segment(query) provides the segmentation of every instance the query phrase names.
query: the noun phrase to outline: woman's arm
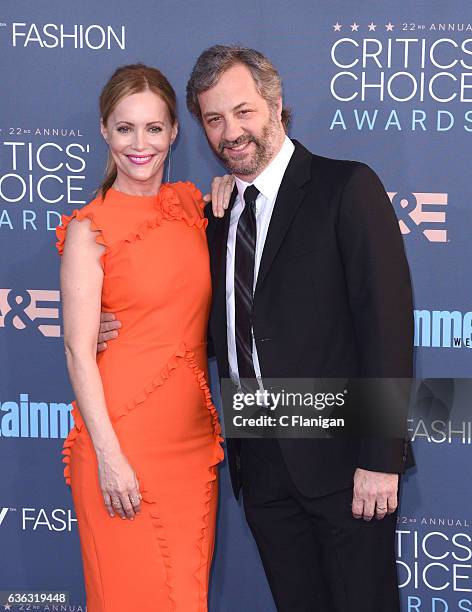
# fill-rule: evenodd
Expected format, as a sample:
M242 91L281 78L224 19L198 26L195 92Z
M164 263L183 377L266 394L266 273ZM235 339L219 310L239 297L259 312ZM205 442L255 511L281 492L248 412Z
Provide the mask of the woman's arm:
M119 442L108 414L102 382L96 361L97 331L100 321L101 297L103 274L100 258L105 248L95 241L96 233L90 230L90 221L85 219L81 221L73 220L69 223L61 267L61 288L63 308L64 338L67 365L71 381L80 410L97 455L100 483L106 507L112 517L114 508L122 518L133 518L139 509L139 486L134 472L121 450Z

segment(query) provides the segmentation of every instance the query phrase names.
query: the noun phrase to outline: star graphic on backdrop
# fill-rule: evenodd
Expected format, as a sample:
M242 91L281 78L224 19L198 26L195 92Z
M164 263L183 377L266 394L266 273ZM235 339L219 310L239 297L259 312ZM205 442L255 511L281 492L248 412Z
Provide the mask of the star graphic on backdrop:
M4 610L11 610L11 606L8 604L4 604Z
M370 31L376 31L376 29L377 25L372 22L368 25L369 32Z
M341 31L342 25L339 24L339 22L335 22L337 23L333 26L335 32L337 32Z
M357 32L359 28L359 25L355 22L350 26L352 31L356 31Z
M393 32L394 26L389 20L389 23L385 26L387 31L391 32L392 30Z

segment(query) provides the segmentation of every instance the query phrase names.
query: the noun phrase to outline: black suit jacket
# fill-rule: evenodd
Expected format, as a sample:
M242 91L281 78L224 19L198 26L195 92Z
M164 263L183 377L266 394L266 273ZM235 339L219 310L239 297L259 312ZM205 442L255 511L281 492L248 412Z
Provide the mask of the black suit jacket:
M411 377L413 368L413 313L410 277L401 235L393 208L377 175L364 163L329 159L314 155L295 140L295 150L284 175L275 204L261 261L253 302L253 329L263 378L290 377L294 378L379 377ZM352 485L353 473L357 467L384 472L404 472L408 447L403 440L367 439L347 437L338 439L280 439L279 443L292 479L302 493L312 496L324 495ZM208 227L207 234L210 252L213 298L209 330L221 378L229 376L225 288L226 282L226 252L230 213L236 194L235 189L225 218L215 218L207 206ZM241 485L239 440L227 439L227 456L234 490L237 497Z

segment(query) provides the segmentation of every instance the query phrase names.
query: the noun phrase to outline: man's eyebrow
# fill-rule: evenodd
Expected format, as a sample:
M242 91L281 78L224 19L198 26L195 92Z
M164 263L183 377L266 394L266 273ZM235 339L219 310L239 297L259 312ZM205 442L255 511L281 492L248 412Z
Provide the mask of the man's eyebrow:
M206 117L218 115L221 114L215 111L209 111L203 114L203 116ZM250 103L247 102L245 101L239 104L232 109L233 112L238 110L242 107Z
M242 107L250 103L247 102L245 101L243 102L242 102L235 107L234 106L233 111L237 111L238 110Z

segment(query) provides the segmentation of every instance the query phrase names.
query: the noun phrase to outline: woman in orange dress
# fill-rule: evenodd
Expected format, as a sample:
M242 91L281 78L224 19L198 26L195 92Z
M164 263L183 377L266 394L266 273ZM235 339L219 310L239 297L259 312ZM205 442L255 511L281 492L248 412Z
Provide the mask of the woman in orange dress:
M164 163L177 132L175 92L160 71L141 65L119 67L100 94L101 131L110 148L107 175L96 199L64 219L57 231L59 251L62 255L61 276L65 344L68 369L76 397L73 408L74 426L64 444L65 477L71 488L78 523L89 612L206 612L208 583L213 550L217 497L217 465L223 458L219 423L207 383L206 333L211 295L209 264L201 193L190 183L162 183ZM123 325L119 336L104 353L96 354L100 310L117 313Z

